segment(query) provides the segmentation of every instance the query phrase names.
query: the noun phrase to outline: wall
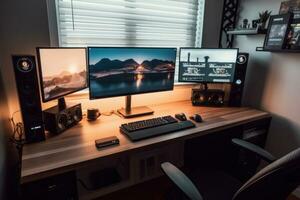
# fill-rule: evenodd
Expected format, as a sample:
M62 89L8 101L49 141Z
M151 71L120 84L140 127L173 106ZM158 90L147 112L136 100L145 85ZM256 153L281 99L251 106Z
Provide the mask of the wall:
M300 83L299 75L300 73L300 58L299 54L274 54L262 52L256 52L255 47L263 45L264 36L239 36L236 40L236 46L238 47L243 51L247 51L251 54L250 63L248 68L244 102L246 105L250 105L258 107L270 112L273 114L273 118L270 130L270 134L267 143L267 149L277 156L281 156L300 146L300 115L298 102L300 101L300 93L299 95ZM273 11L272 14L277 14L279 10L281 0L241 0L241 11L240 16L245 18L252 19L256 18L258 12L268 9Z
M39 0L41 1L31 0L22 1L14 0L8 1L0 1L0 29L1 47L0 58L1 72L3 72L6 92L7 92L9 100L9 108L11 113L19 109L11 58L11 54L35 54L35 48L38 46L48 46L55 43L55 41L50 41L49 26L53 21L48 22L47 5L46 0ZM207 0L206 5L203 44L205 46L217 46L220 22L221 18L220 14L222 9L223 0ZM166 102L181 100L190 100L191 86L186 85L184 86L177 86L173 92L167 92L155 93L144 95L138 95L134 97L133 102L134 105L146 104L168 103ZM105 99L96 101L87 101L87 95L80 95L80 98L76 99L72 98L73 101L79 101L84 103L84 108L91 106L98 107L103 110L108 110L124 106L124 98ZM49 104L43 104L44 109L54 104L56 102L52 102ZM214 34L209 34L209 32L214 30Z
M3 81L1 77L1 71L0 74L0 130L0 200L17 200L18 191L20 176L21 172L19 166L19 159L17 151L15 147L9 140L12 133L12 128L9 120L9 116L7 100L6 95L4 91L3 85Z
M0 40L1 38L0 47L0 60L1 72L2 72L5 85L5 89L9 100L9 106L10 112L18 110L18 103L11 57L12 54L30 54L35 55L35 48L38 46L48 46L50 42L47 18L47 9L45 0L35 1L37 0L28 0L24 1L16 0L10 0L8 1L0 1Z
M203 28L203 41L202 46L207 48L212 47L218 47L219 45L219 37L221 26L222 17L223 9L223 4L224 0L205 0L205 10Z

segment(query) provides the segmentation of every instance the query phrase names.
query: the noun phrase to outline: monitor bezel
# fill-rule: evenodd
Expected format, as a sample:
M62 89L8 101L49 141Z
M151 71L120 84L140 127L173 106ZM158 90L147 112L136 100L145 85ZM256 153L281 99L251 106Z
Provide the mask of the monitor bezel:
M180 47L179 50L179 55L178 72L178 82L185 83L198 83L215 84L231 84L235 81L229 82L216 82L200 81L187 81L181 80L180 71L181 73L180 61L181 63L180 57L181 59L181 50L184 49L193 49L210 50L220 50L218 49L225 50L237 50L237 54L236 63L237 65L237 60L239 52L239 48L209 48L193 47ZM234 76L236 72L236 65L235 67Z
M124 96L134 95L151 93L160 92L170 91L174 90L175 77L176 63L177 54L178 48L174 47L106 47L100 47L91 46L87 47L87 55L88 79L89 97L90 100L102 99L107 98L119 97ZM90 60L89 53L89 49L92 48L100 48L104 49L106 48L125 49L173 49L175 53L175 65L173 83L172 88L168 89L160 90L155 90L143 92L129 93L120 94L112 95L101 96L96 97L92 97L91 93L92 95L90 84L90 75L89 68L90 70L89 61Z
M85 47L36 47L37 58L38 64L38 69L40 88L43 104L44 103L54 100L59 99L73 93L86 89L88 86L88 73L87 52L87 48ZM86 82L85 87L80 88L80 89L69 92L65 94L46 99L45 97L43 85L43 74L42 70L40 53L40 49L80 49L85 50L85 54L86 72Z

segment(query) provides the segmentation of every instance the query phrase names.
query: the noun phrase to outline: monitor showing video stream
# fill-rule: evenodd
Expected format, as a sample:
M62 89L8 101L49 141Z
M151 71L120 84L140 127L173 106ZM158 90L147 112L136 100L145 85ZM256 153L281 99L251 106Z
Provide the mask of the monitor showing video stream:
M89 47L88 52L89 78L90 99L120 96L124 96L136 94L172 90L174 83L174 76L176 56L176 48L140 48L106 47Z
M179 82L189 82L212 83L232 83L234 79L236 64L238 53L238 49L212 49L190 48L180 48L179 75Z
M41 89L43 102L61 98L64 96L83 89L87 87L87 73L86 48L58 48L45 47L41 48L37 48L39 66Z

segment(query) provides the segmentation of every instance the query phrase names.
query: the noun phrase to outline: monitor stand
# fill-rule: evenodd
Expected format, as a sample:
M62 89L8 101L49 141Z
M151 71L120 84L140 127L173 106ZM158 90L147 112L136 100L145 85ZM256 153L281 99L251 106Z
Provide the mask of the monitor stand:
M127 96L126 97L125 102L127 107L116 110L125 118L131 118L140 116L149 115L153 114L155 112L149 108L149 107L144 106L140 107L137 107L131 108L131 95Z
M206 83L200 83L197 88L197 86L196 85L195 89L198 89L202 91L207 91L208 89L208 84Z
M62 97L58 99L58 110L60 111L65 110L67 106L66 107L66 102L64 98L65 97Z

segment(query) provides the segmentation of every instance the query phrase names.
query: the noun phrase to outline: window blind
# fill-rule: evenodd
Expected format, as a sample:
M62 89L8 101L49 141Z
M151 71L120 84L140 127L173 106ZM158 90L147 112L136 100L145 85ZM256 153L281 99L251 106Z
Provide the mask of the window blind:
M203 15L204 7L204 0L112 0L57 0L59 37L61 46L151 46L174 47L197 46L201 44Z
M56 4L58 24L58 33L60 46L70 47L75 46L117 46L124 47L128 46L147 47L188 47L201 46L204 9L204 0L56 0Z

